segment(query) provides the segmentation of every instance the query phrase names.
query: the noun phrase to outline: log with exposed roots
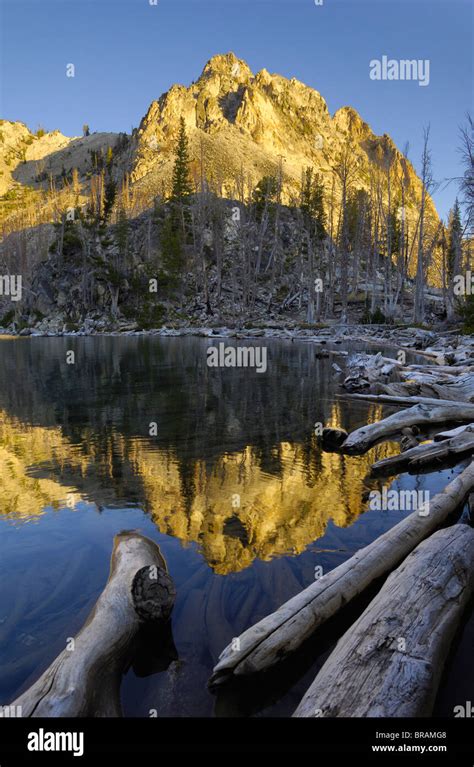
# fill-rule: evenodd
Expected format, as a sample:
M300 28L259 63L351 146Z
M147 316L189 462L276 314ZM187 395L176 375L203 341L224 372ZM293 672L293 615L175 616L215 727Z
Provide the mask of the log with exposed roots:
M422 541L442 525L452 512L461 505L474 487L474 460L469 466L440 493L432 499L427 510L414 512L342 564L323 576L262 620L248 629L223 650L215 667L210 682L211 686L221 684L233 676L244 676L267 669L298 649L309 636L378 578L388 573Z
M459 524L436 533L418 546L388 578L381 590L359 618L346 632L322 667L294 713L295 717L414 717L431 715L444 664L452 641L466 607L474 593L474 530L466 525Z
M133 641L141 625L153 623L158 625L167 621L171 613L175 597L175 590L159 548L152 540L134 532L124 532L115 536L109 578L93 609L81 630L32 686L15 700L12 705L21 707L22 717L103 717L121 716L120 695L120 678Z

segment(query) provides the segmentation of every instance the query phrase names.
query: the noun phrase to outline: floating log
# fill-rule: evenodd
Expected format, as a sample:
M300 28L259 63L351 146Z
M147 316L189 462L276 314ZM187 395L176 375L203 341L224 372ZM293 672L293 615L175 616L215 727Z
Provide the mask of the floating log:
M378 578L388 573L423 540L444 523L451 513L462 504L474 485L474 460L469 466L440 493L432 499L426 517L415 511L342 564L321 577L278 609L247 630L224 649L214 669L210 682L211 686L225 682L232 676L247 675L267 669L299 648L308 637L352 599L361 593Z
M418 425L430 425L438 423L463 422L472 421L474 417L474 405L465 403L451 403L439 405L418 404L400 413L393 414L382 420L362 427L352 432L341 447L342 452L352 455L356 455L364 453L377 442L399 433L403 428Z
M431 715L444 664L452 641L466 607L474 592L474 530L467 525L459 524L436 533L418 546L388 578L381 590L359 618L342 637L322 667L294 713L294 717L425 717Z
M15 700L12 705L21 707L23 717L121 717L120 694L120 677L132 643L142 623L163 622L169 618L175 598L175 590L159 548L153 541L134 532L124 532L115 536L109 578L105 587L81 630L33 685Z
M436 442L423 444L391 457L378 461L372 466L371 475L376 476L382 475L386 476L394 474L400 471L412 471L433 463L438 469L440 464L445 463L455 457L460 459L474 453L474 426L469 426L451 438Z

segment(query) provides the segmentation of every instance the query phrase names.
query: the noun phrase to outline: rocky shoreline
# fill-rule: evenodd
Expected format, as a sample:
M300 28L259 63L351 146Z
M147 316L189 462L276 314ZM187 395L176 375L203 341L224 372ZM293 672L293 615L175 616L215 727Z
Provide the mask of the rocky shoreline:
M67 327L44 321L35 327L18 330L11 328L0 328L0 335L18 337L42 337L123 336L198 337L240 339L277 339L312 342L322 346L328 343L341 344L348 341L357 341L379 345L385 345L416 352L434 360L437 364L454 366L474 363L474 336L461 334L459 330L429 330L416 327L349 324L345 325L335 324L322 326L303 327L297 323L282 323L270 322L252 327L231 327L227 325L205 326L187 324L143 330L134 322L119 322L112 325L104 319L96 320L86 319L79 330L69 330Z

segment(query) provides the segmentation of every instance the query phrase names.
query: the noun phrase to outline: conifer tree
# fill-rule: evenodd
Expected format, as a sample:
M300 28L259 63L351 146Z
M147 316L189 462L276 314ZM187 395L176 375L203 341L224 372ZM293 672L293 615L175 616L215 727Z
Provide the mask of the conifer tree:
M326 220L324 208L324 190L321 175L314 175L312 168L306 168L303 175L303 179L300 206L307 224L309 224L313 234L317 242L321 242L325 234L326 224Z
M461 213L459 204L456 198L454 206L451 212L448 228L448 239L447 262L448 273L450 280L459 271L461 264L461 250L462 232Z
M184 118L185 117L181 117L180 126L176 151L176 155L173 173L171 201L184 204L192 193L192 189L189 172L189 147Z

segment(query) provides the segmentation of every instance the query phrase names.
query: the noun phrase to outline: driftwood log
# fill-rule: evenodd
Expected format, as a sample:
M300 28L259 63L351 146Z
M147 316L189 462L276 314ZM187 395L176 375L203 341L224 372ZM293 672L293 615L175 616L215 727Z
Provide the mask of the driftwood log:
M395 382L386 384L382 383L377 384L372 390L376 393L382 393L397 396L408 396L439 399L443 400L473 402L474 398L474 377L471 373L456 377L454 377L450 380L445 376L445 380L441 380L427 374L422 376L417 376L415 380L411 380L401 383Z
M418 404L399 413L394 414L377 422L364 426L352 432L341 447L342 452L352 455L362 454L380 440L385 439L398 433L405 427L420 426L428 426L439 423L460 422L471 422L474 418L474 404L450 402L446 404Z
M474 423L462 425L449 430L438 432L434 437L434 441L450 440L453 437L457 436L465 431L474 431Z
M109 578L105 587L81 630L33 685L11 704L21 707L23 717L121 717L120 694L121 673L132 643L142 623L166 621L169 617L174 603L175 590L159 548L153 541L134 532L125 532L115 536Z
M451 430L456 434L449 438L425 444L419 445L397 455L376 462L371 469L371 476L383 475L388 476L403 471L413 471L421 469L429 465L436 465L436 468L454 458L460 460L464 457L474 454L474 425L470 425L466 428L461 426L461 430Z
M234 675L240 676L262 671L272 666L299 648L310 635L378 578L389 572L421 542L442 525L452 512L461 505L474 487L474 460L469 466L442 491L432 499L426 517L418 511L406 517L399 523L342 564L320 578L275 611L247 630L223 650L213 671L210 681L211 686L221 684Z
M452 400L443 400L431 397L411 396L398 396L386 394L366 393L347 393L349 394L338 395L342 398L358 399L382 404L393 405L404 407L409 407L418 404L432 405L437 407L444 405L448 406L455 404ZM465 403L459 403L461 406Z
M442 671L451 643L464 611L474 592L474 530L467 525L459 524L436 533L419 545L389 577L380 591L364 612L339 641L294 713L294 717L415 717L431 715Z

